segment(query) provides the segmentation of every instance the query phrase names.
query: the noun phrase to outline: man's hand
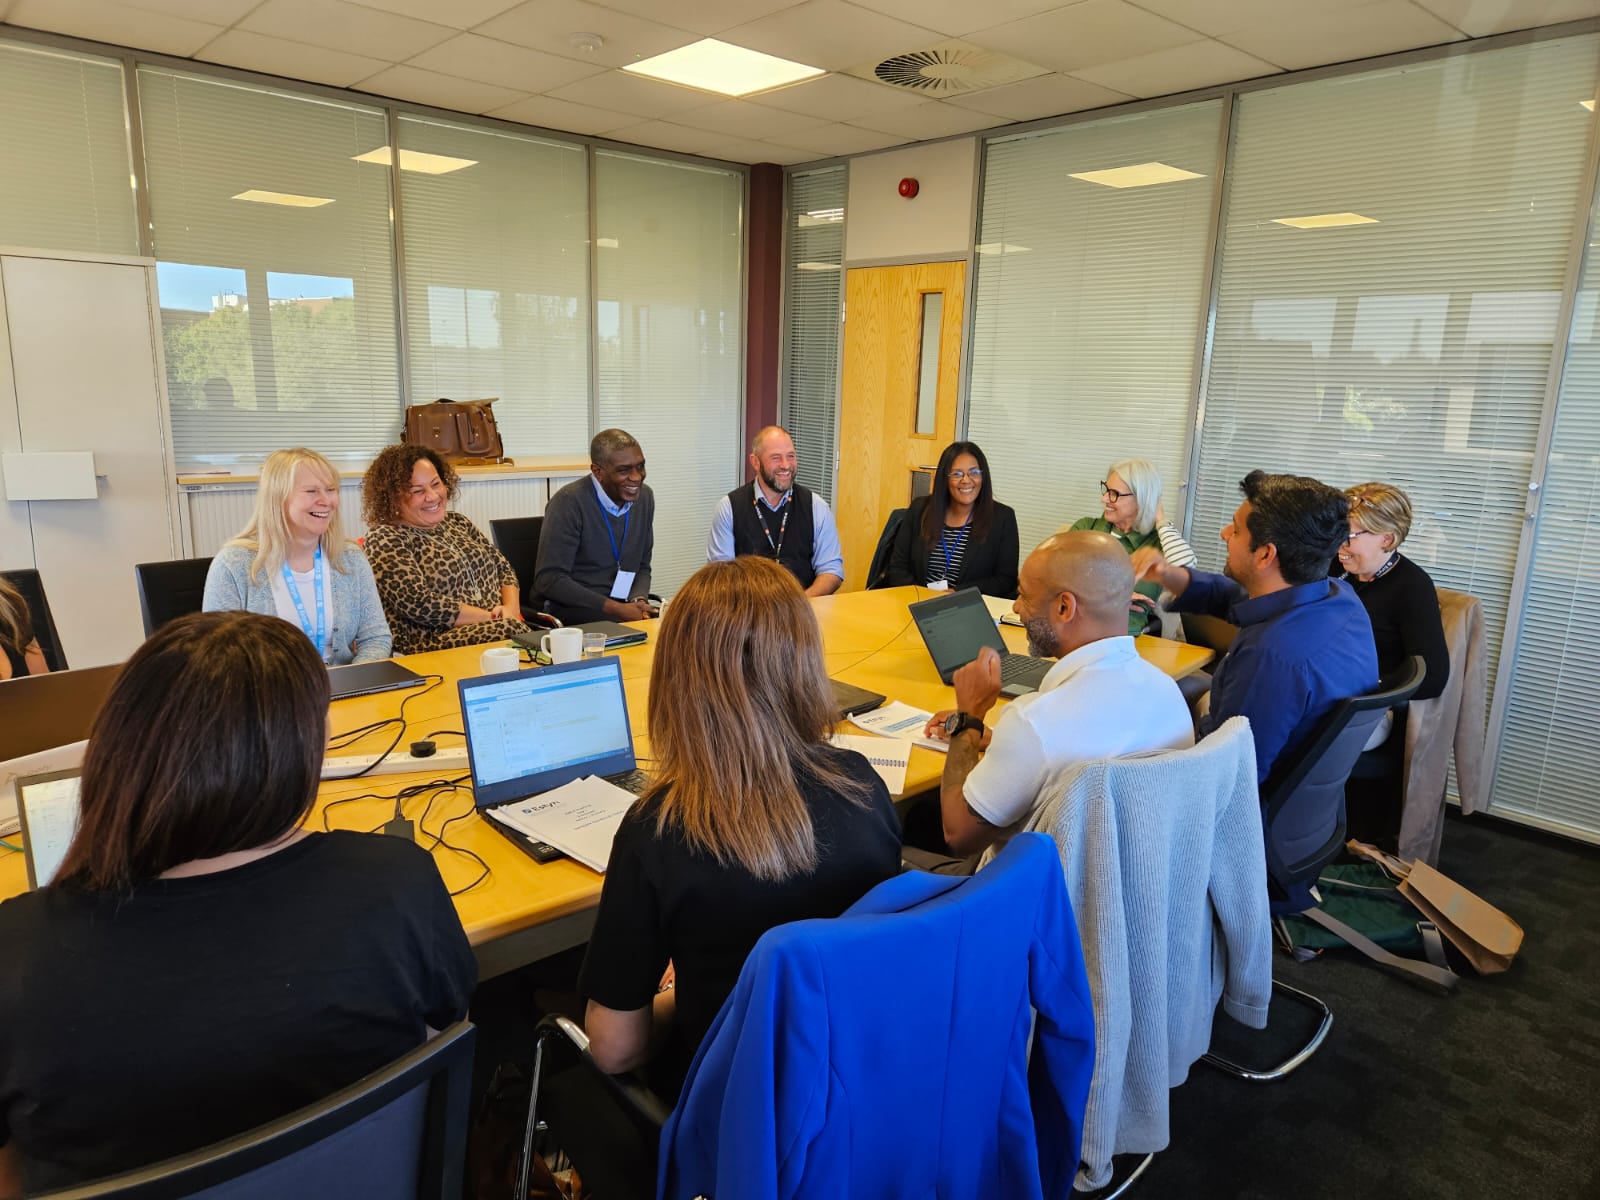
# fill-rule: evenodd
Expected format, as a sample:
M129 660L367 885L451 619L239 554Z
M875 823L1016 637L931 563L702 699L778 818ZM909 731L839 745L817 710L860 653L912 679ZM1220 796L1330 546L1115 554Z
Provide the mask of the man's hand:
M1155 546L1146 546L1132 552L1132 563L1136 584L1147 578L1153 579L1174 596L1181 594L1187 587L1192 577L1186 568L1172 566Z
M998 700L1001 686L1001 664L998 652L990 645L981 649L977 658L957 670L953 677L957 708L982 720Z
M605 602L604 610L607 616L620 622L639 621L653 618L657 614L646 600L640 599L626 602L609 599Z
M934 740L945 741L949 740L944 727L944 722L958 710L946 709L933 714L924 730L924 736ZM978 742L978 748L985 751L988 747L992 737L992 731L986 727L983 731Z

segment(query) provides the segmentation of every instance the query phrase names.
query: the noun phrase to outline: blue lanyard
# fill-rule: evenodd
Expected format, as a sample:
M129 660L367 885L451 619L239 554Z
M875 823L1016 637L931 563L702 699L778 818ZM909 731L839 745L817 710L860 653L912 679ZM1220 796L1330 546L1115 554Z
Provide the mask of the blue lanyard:
M314 557L313 584L315 596L316 620L314 632L297 583L286 561L282 564L281 569L288 594L296 610L301 628L313 641L319 656L326 662L326 646L328 635L325 605L322 549L319 542Z
M940 534L940 548L944 558L944 577L948 582L952 557L951 550L947 541L947 529L942 528ZM957 545L961 544L960 539L970 525L972 518L970 511L968 516L957 536Z
M613 554L615 566L620 570L620 550L610 524L610 517L601 503L598 494L595 498L596 505L601 509L602 523L606 530ZM624 523L622 538L622 546L626 545L632 505L630 504L622 515Z

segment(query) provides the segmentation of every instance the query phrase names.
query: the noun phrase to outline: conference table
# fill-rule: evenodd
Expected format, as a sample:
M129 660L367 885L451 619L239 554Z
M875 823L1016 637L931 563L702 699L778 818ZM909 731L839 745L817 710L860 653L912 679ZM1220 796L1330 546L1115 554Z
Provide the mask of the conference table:
M470 788L463 779L458 786L422 792L403 803L403 814L414 823L416 840L432 853L479 959L481 978L488 978L587 941L603 876L571 860L537 863L476 814ZM823 635L827 672L835 678L929 711L954 707L953 689L941 682L908 612L909 603L936 594L919 587L837 594L812 601ZM399 661L417 673L442 677L429 690L408 689L337 701L329 709L333 738L398 715L404 702L406 729L395 750L403 753L412 741L433 735L441 750L463 747L457 680L478 674L482 646L406 656ZM465 776L464 766L447 770L324 781L307 825L314 829L378 830L395 814L395 792L410 785ZM637 756L649 766L648 693L656 639L611 651L619 657ZM1143 636L1136 641L1140 655L1176 679L1203 668L1213 656L1208 648ZM914 746L899 801L937 787L945 755ZM0 856L0 898L20 893L27 886L21 854ZM393 728L380 730L331 752L340 755L380 752L394 736ZM1009 650L1026 652L1026 638L1021 628L1000 626ZM656 621L637 625L654 634ZM991 603L997 613L1009 604Z

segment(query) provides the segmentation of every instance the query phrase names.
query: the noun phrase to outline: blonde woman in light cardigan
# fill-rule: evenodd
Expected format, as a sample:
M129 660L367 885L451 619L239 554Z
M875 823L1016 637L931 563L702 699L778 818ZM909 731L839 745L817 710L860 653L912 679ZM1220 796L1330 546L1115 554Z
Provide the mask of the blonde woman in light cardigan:
M205 611L243 610L280 617L301 628L328 666L390 658L393 641L370 567L360 548L345 539L339 513L339 474L325 457L307 448L274 451L261 466L254 514L245 529L218 552L208 572L203 601Z

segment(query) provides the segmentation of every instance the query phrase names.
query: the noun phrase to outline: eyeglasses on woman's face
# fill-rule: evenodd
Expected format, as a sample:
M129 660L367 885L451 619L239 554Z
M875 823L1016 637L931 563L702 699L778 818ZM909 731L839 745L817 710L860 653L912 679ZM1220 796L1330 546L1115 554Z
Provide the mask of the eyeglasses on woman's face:
M983 469L976 467L965 470L952 470L947 473L947 479L953 484L958 484L970 478L974 482L982 483L983 475Z
M1102 497L1109 497L1115 502L1125 498L1133 498L1135 493L1119 491L1110 487L1106 480L1102 480L1100 483Z
M1357 539L1363 536L1374 536L1373 531L1358 529L1350 529L1348 535L1341 545L1354 545Z

